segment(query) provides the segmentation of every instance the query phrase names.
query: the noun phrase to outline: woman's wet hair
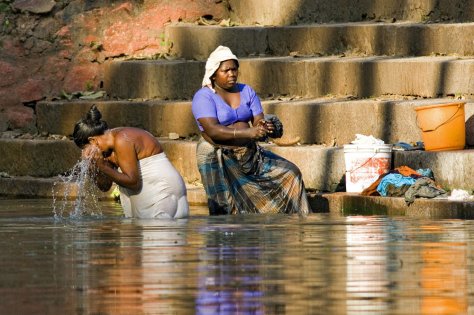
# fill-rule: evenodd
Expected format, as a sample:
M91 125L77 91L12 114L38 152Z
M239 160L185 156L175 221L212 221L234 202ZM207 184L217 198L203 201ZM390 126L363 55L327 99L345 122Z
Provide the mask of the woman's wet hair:
M73 135L73 139L77 146L82 149L86 145L89 143L89 138L95 136L102 135L108 129L108 125L105 121L101 119L102 115L95 105L92 105L91 109L86 113L85 117L78 121L75 125Z

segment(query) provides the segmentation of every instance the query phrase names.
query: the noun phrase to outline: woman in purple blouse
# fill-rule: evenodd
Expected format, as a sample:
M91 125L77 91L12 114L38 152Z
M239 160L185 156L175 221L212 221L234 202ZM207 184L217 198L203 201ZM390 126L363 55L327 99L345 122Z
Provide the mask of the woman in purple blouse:
M207 195L210 214L263 213L294 213L307 214L310 210L300 170L292 163L258 145L258 140L267 136L271 137L275 130L274 123L265 120L261 102L255 91L250 86L237 82L239 63L237 58L227 47L219 46L209 57L206 63L206 71L202 84L202 88L195 93L192 103L192 110L202 136L197 146L197 158L198 166Z

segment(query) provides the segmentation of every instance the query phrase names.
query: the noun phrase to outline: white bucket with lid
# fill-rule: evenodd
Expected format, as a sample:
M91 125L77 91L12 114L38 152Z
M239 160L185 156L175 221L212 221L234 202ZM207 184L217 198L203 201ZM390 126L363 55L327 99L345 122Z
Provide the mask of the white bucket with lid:
M392 144L344 144L344 153L346 172L346 192L361 192L377 180L380 175L389 172L391 166Z

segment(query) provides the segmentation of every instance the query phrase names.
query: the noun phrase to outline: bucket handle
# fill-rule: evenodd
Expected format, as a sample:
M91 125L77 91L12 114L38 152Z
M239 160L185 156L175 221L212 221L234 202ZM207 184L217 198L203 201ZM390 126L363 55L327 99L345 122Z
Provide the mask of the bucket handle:
M421 127L420 126L418 120L418 114L416 117L416 121L417 127L423 131L424 132L431 132L436 130L440 127L446 124L452 120L457 114L461 108L461 104L458 104L457 107L458 107L455 113L448 119L434 128L430 129L424 129Z

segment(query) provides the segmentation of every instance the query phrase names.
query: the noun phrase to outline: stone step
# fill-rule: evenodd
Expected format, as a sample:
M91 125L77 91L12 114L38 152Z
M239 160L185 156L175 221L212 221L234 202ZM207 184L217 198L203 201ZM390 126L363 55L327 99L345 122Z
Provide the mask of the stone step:
M298 55L302 56L333 55L340 54L366 56L377 55L400 56L430 56L443 55L474 56L474 23L436 23L432 24L408 22L394 23L359 22L353 23L319 24L269 27L253 26L224 27L220 26L207 26L192 24L182 24L170 25L166 27L167 36L172 45L171 54L179 58L199 60L206 60L211 52L219 45L228 46L238 58L252 56L281 56Z
M68 172L80 159L81 151L71 140L36 140L14 139L0 139L0 173L5 173L11 176L24 176L41 177L45 178L52 177Z
M152 100L145 101L135 100L95 100L91 101L85 100L73 100L69 101L46 101L38 102L36 106L37 129L39 133L53 134L71 136L76 122L81 119L94 103L98 107L102 114L103 119L106 120L110 128L121 126L127 126L141 128L146 130L159 137L168 136L171 132L176 133L183 137L191 136L199 132L198 128L192 114L190 101L174 101Z
M292 0L229 0L228 3L231 21L243 24L278 25L288 25L310 23L351 22L369 20L404 20L424 22L455 21L474 21L474 6L472 0L441 0L437 1L417 0L404 1L394 0L375 1L369 0L356 1L350 0L314 0L310 1Z
M79 161L80 152L72 141L68 140L53 141L41 140L12 140L0 139L0 172L5 176L28 176L42 178L54 177L60 174L66 173ZM286 147L282 147L272 144L264 144L264 146L273 152L295 163L301 170L306 187L310 190L334 192L344 190L345 164L343 147L328 147L320 145L305 145ZM474 171L472 167L473 150L435 151L393 151L392 160L393 167L405 165L414 169L423 168L429 168L434 172L437 183L446 189L461 189L472 190L474 186ZM194 141L160 139L166 153L170 160L188 184L195 184L200 182L200 175L197 169L196 160L196 142ZM39 160L40 155L47 158Z
M329 212L335 215L375 215L404 216L413 218L446 219L474 219L474 204L473 200L465 201L448 200L447 198L440 199L418 198L408 206L403 197L368 197L353 193L343 193L339 192L337 193L316 195L310 198L312 208L314 212Z
M417 198L410 206L406 205L404 198L382 197L368 197L353 193L337 193L325 193L321 194L309 193L308 196L313 213L330 213L334 215L378 215L401 216L416 218L445 219L474 219L474 201L453 201L445 199L433 199ZM66 184L57 178L44 178L22 177L0 178L0 196L4 198L51 198L53 203L54 198L60 202L67 191L68 199L72 200L78 197L79 189L76 184ZM187 197L190 205L207 206L207 199L204 189L200 186L187 185ZM110 192L98 194L100 200L113 200Z
M351 142L355 138L355 134L372 135L388 143L420 141L422 136L421 131L417 125L415 108L419 106L448 103L456 101L452 98L420 99L407 100L394 98L380 99L365 99L353 100L345 98L326 98L312 99L292 99L266 100L262 102L265 112L278 115L284 126L284 136L281 140L285 142L298 138L300 144L317 144L340 145ZM111 128L119 126L132 126L148 130L157 137L168 137L170 133L175 133L184 138L188 138L197 135L199 131L192 115L190 101L67 101L41 102L37 104L36 110L38 132L43 133L71 136L74 125L88 110L92 104L96 104ZM474 113L474 100L463 100L465 103L465 119L468 120ZM474 142L474 136L469 133L468 138L470 143Z
M12 177L0 177L0 196L4 198L6 197L15 198L55 198L59 200L70 199L74 199L80 196L79 185L74 182L67 182L56 176L55 177L43 178L27 176L16 176ZM187 184L187 194L188 200L191 205L207 205L207 198L204 189L201 185L197 185ZM109 192L101 192L97 189L97 197L101 200L114 200L115 198L112 194L115 187L114 185Z
M346 57L330 56L328 57L282 57L244 58L240 59L240 72L239 81L250 85L263 97L277 95L311 98L330 95L351 96L359 98L386 95L411 95L425 97L434 97L450 95L474 95L474 86L471 79L474 68L474 58L462 58L450 56L401 58L384 56L368 57ZM158 98L163 99L190 99L200 86L204 72L204 61L166 60L129 60L112 62L105 71L105 88L109 96L125 99L143 98L148 99Z

